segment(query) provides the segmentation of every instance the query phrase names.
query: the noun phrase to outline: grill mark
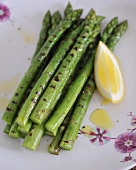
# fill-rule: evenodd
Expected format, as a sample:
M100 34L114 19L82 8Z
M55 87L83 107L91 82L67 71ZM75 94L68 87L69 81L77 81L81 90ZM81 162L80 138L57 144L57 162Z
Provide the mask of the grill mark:
M34 99L30 100L34 103L36 103L36 100Z
M78 48L77 47L74 48L77 52Z
M29 136L32 136L32 133L29 133Z
M74 57L74 54L72 52L71 56Z
M66 61L70 62L70 60L66 59Z
M54 89L57 87L54 85L55 86L51 85L50 87Z
M41 89L44 90L43 86L40 85Z
M8 111L12 111L12 109L8 107L5 109Z
M37 90L36 94L38 95L39 93Z
M87 37L83 36L82 36L83 39Z
M84 107L80 104L77 105L82 108Z
M58 76L56 76L55 75L54 80L58 82L59 81L60 81Z
M12 102L13 104L17 104L17 102L13 101Z

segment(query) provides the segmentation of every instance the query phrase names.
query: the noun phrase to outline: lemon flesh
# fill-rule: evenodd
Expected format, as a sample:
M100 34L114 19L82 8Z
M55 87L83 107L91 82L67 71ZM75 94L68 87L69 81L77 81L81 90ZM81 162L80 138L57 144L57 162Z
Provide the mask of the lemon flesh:
M100 41L96 52L94 67L95 80L97 88L100 93L103 97L111 102L116 103L120 102L123 99L124 95L124 83L121 71L119 65L115 56L114 55L108 48L105 44Z

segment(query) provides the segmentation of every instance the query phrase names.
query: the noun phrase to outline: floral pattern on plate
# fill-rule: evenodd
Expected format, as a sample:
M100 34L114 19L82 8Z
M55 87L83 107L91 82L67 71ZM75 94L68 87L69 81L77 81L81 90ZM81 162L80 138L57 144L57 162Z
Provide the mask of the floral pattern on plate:
M129 129L127 130L131 132L125 132L119 135L115 138L112 138L111 135L110 131L106 129L104 129L100 127L89 128L87 124L87 129L85 125L84 127L83 125L82 130L80 130L79 134L83 134L88 137L90 138L90 142L93 144L98 145L96 146L101 146L105 144L111 140L115 140L114 143L115 150L119 152L125 154L129 154L121 161L120 162L124 163L129 161L133 161L136 162L136 159L133 159L133 157L131 155L132 152L136 151L136 131L135 133L136 128ZM136 127L136 116L133 115L131 111L128 116L130 116L132 117L131 121L131 125L134 127Z
M8 20L10 17L10 12L9 8L5 5L1 3L0 4L0 22L2 22Z

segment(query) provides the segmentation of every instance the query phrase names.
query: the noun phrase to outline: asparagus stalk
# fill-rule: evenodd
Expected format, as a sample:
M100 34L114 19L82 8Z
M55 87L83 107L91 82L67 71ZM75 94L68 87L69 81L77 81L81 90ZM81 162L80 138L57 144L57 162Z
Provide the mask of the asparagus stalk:
M115 29L112 34L107 41L107 43L106 43L109 48L109 49L113 51L115 46L120 39L122 35L126 32L128 25L128 23L126 19L125 21L124 21L117 25L117 27Z
M45 125L44 127L45 122L46 121L42 122L40 125L34 124L33 124L30 130L27 134L24 140L23 145L25 148L35 151L38 146L40 142L43 135L44 135L45 129ZM54 102L53 104L52 102L52 108L53 110L55 106L58 99L56 98ZM51 109L50 112L52 112Z
M47 135L54 136L54 134L46 130L44 124L45 126L45 122L46 120L45 118L44 123L43 121L41 125L33 124L33 125L31 129L26 136L24 142L23 141L23 145L25 148L35 151L38 146L42 137L45 134L43 133L47 133ZM49 108L51 114L52 112L53 111L56 104L61 95L60 93L55 99L52 105L51 104L51 108ZM65 85L62 85L60 91L62 91L62 90L64 86Z
M45 33L47 38L50 34L54 32L56 28L59 24L61 20L61 15L58 11L54 13L52 17L50 15L50 26L48 30L44 30L44 28L42 32L43 36L44 36ZM30 87L30 91L29 89L30 92L31 90L34 86L37 81L41 75L43 71L47 64L46 63L46 62L42 64L37 73L35 77L33 82L32 83ZM46 40L48 38L44 39L45 40L42 44L42 42L38 42L42 45L40 46L39 44L39 51L38 50L37 48L37 52L38 51L37 53L38 53L42 47ZM34 55L33 59L35 57ZM51 51L52 52L54 49ZM38 40L40 41L40 39ZM53 53L52 54L53 56Z
M55 135L51 132L49 132L49 131L45 129L45 130L44 134L49 136L54 137Z
M32 125L32 122L29 120L26 125L25 127L18 126L17 129L21 132L27 134L29 131Z
M61 20L61 14L58 12L60 11L56 11L52 16L51 21L51 27L48 32L49 35L51 35L55 30L58 26Z
M20 137L24 139L26 137L26 133L24 133L20 132Z
M38 146L42 137L44 133L45 127L44 125L47 120L47 118L45 118L43 122L39 125L34 124L31 129L29 133L27 135L24 141L23 146L31 150L35 150ZM58 93L53 102L48 107L49 115L48 113L49 117L52 113L53 109L55 106L61 95L61 91L62 91L65 85L65 81L64 84L63 82L61 87L60 85L60 93ZM84 38L85 40L85 37L83 38L82 36L81 40L81 43ZM88 29L86 27L84 31L87 30L88 33ZM81 44L79 40L78 39L79 44ZM40 135L36 135L38 134L40 133ZM83 34L81 34L82 35L83 37ZM69 75L68 77L70 77Z
M78 20L82 12L81 10L76 10L71 13L71 18L70 20L70 16L68 20L67 18L61 22L61 26L56 29L54 33L50 36L49 37L38 53L36 57L34 59L29 68L25 74L18 87L15 92L10 101L2 118L4 121L11 125L19 107L26 92L29 86L37 72L40 66L42 65L43 61L48 59L49 54L51 50L54 46L59 40L66 30L72 25L74 21Z
M54 138L48 149L48 152L52 153L50 154L58 155L60 150L59 144L61 139L63 135L63 133L65 129L65 127L64 126L60 126L60 127L57 134Z
M43 94L30 117L30 119L34 122L38 124L40 124L46 119L47 121L50 115L50 111L49 108L52 104L52 103L58 94L61 93L60 88L67 83L67 81L70 76L74 70L81 57L86 50L91 40L92 30L94 26L91 22L90 25L86 25L78 38L73 48L72 49L63 61L57 72L51 81L49 85Z
M45 42L48 36L48 31L50 27L51 23L51 16L50 11L47 11L47 12L44 17L43 20L42 24L42 28L40 32L39 38L35 52L33 58L36 56Z
M67 17L73 10L71 3L69 2L67 6L64 11L64 16Z
M61 141L59 146L64 149L69 150L71 150L73 147L76 140L79 129L82 121L84 117L86 112L91 98L95 89L95 83L93 78L92 80L92 76L90 76L85 85L76 103L76 105L71 117L70 121L69 122L63 137Z
M45 128L44 127L41 123L41 125L33 124L32 128L31 129L26 136L23 143L23 146L26 148L34 151L38 146L42 137L44 133Z
M56 109L54 113L53 113L51 117L48 121L45 126L47 130L55 134L57 133L58 129L64 118L69 111L76 99L89 75L93 67L93 65L94 55L92 58L88 59L89 58L91 54L92 48L94 46L96 42L94 42L94 40L97 41L95 39L100 32L100 27L101 26L97 25L94 30L93 36L91 38L93 43L90 44L85 55L86 56L82 58L85 59L80 61L82 62L80 66L80 67L76 68L74 75L75 74L80 72L76 69L83 70L81 72L68 89L66 87L65 91L68 91L63 99L62 100L59 105ZM68 82L68 86L71 82L72 79L73 81L73 78L71 78L70 82ZM59 124L57 125L54 123L53 122L54 120ZM52 130L52 126L50 130L50 126L51 124L54 125ZM60 123L57 119L58 117L58 119L61 117L62 119L61 118ZM61 115L63 114L64 117L63 118L60 116ZM86 60L88 62L88 66L86 62ZM75 77L75 75L72 76ZM62 113L63 111L65 113ZM92 44L94 43L94 45ZM72 97L71 95L72 93ZM68 103L68 107L67 105ZM54 118L56 117L56 119Z
M16 122L16 119L15 119L12 124L9 132L9 136L17 139L21 137L20 133L17 128L18 128L18 126Z
M3 132L7 134L9 134L10 129L11 127L11 125L7 124L4 129Z
M18 117L16 121L18 124L19 125L24 127L26 124L28 120L30 115L37 103L39 99L43 93L49 82L56 71L64 58L70 50L73 45L74 44L77 37L79 35L83 28L83 25L79 25L74 31L69 33L65 38L64 36L64 40L62 40L55 53L54 56L49 63L43 72L41 76L38 80L31 92L24 104L22 108L19 113Z
M84 85L88 78L93 68L94 56L92 56L85 65L83 69L82 69L80 73L77 77L72 83L68 89L68 90L63 100L59 106L45 125L45 128L51 132L57 131L55 130L58 129L61 124L69 111L73 105L77 98Z
M27 92L26 97L27 98L34 86L40 77L47 64L46 60L44 64L44 61L43 63L40 68L39 68L37 73L35 77L34 78L34 79L31 84ZM57 22L52 22L52 27L50 23L50 28L49 30L48 28L48 33L50 29L52 29L53 31L51 32L56 31L51 28L54 28L54 29L58 26L56 25L60 23L59 22L61 19L61 14L60 16L59 12L57 12L55 13L54 14L51 18L51 21L56 19ZM56 45L51 52L50 56L53 56L54 55L52 51L54 51L54 49L55 49L57 45ZM47 34L47 36L49 36L47 32L46 32L47 30L45 30L45 34ZM44 29L42 33L44 36ZM40 44L39 46L39 52L40 50ZM43 43L42 45L41 43L41 49L42 47ZM33 58L35 57L34 55ZM58 19L57 17L58 15ZM46 39L45 40L46 42Z
M70 119L72 111L72 108L66 117L58 130L57 134L54 138L50 145L49 146L48 151L53 154L58 155L60 150L59 144L61 140L61 139L63 136L65 130Z
M107 39L111 36L111 34L118 24L118 18L116 17L114 17L107 25L105 28L101 37L101 41L105 43L106 43Z
M88 48L86 53L85 54L81 59L81 60L78 65L76 69L74 71L73 75L71 75L64 89L60 99L59 100L57 104L56 108L60 105L66 93L69 86L73 80L73 78L74 80L76 76L74 75L76 75L82 70L84 66L91 54L92 49L96 46L99 40L100 34L98 36L98 32L96 32L98 31L94 32L93 37L91 38L92 40ZM54 137L58 130L57 128L52 132L51 132L47 130L46 130L48 135L49 132L49 136L51 133ZM96 29L100 29L98 28L96 27ZM100 22L102 21L101 19Z

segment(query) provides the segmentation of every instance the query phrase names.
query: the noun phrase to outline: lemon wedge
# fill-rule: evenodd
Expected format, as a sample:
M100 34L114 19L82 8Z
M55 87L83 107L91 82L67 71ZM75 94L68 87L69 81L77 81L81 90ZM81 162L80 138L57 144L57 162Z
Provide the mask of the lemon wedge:
M104 98L113 103L118 103L123 99L125 91L124 83L120 67L116 58L113 53L110 50L104 43L100 41L96 52L94 66L94 75L97 88L99 92Z

